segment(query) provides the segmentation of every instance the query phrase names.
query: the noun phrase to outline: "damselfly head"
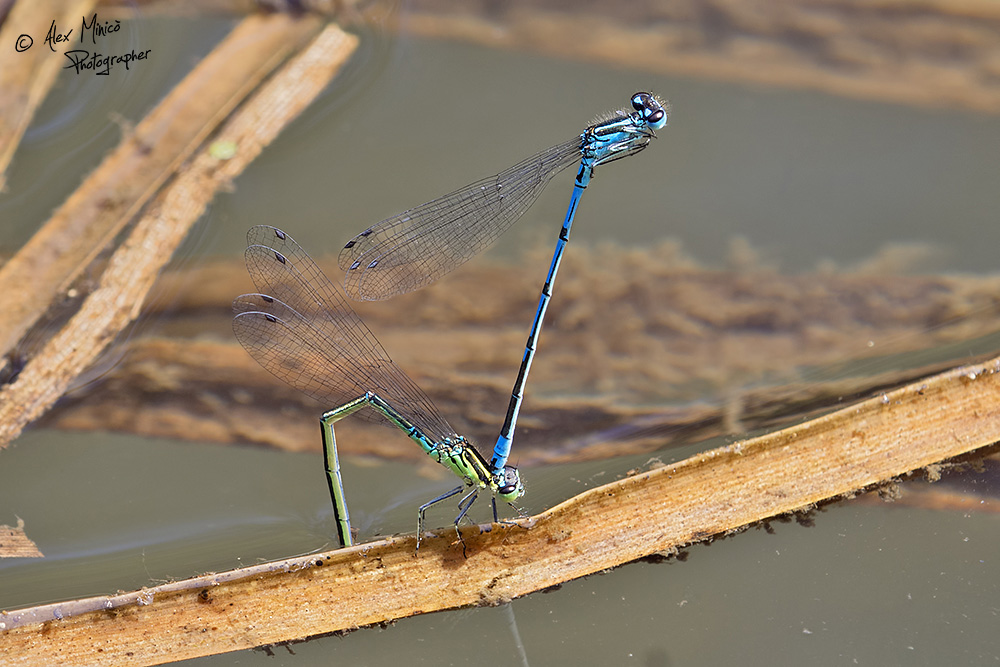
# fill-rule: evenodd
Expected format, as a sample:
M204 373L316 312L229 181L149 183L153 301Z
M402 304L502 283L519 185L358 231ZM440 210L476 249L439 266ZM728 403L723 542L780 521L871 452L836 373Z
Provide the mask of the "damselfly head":
M632 106L639 115L642 120L653 130L661 129L666 125L670 109L669 103L660 101L655 95L647 92L638 92L632 96L631 101Z
M498 487L496 493L499 498L504 501L510 503L521 497L525 491L523 483L516 468L512 466L504 466L503 470L495 475L494 481Z

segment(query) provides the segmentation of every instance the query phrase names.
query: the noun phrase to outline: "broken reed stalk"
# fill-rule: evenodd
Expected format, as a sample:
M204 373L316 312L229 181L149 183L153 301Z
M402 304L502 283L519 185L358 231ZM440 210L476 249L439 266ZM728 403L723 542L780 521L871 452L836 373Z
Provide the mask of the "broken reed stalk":
M15 2L0 27L0 44L6 45L0 52L0 193L6 189L6 171L37 109L48 94L65 62L61 53L67 49L69 42L64 42L56 54L48 48L41 37L47 34L52 24L65 26L76 23L93 9L97 0L80 0L76 2L61 0L36 0L32 2Z
M543 513L516 523L464 531L464 550L449 527L423 542L415 558L415 536L388 539L334 551L191 579L121 595L65 602L0 614L0 649L8 665L60 664L151 665L342 631L423 613L466 606L500 604L517 597L654 554L674 553L679 548L862 491L998 442L1000 438L1000 356L985 363L954 369L790 428L723 447L587 491Z
M63 393L75 377L137 316L142 303L158 274L219 189L228 185L326 86L354 50L358 39L330 24L307 49L286 64L227 121L214 139L238 147L234 156L224 161L212 156L207 145L152 204L110 260L97 288L90 293L76 314L27 365L15 382L0 389L0 447L15 438L27 424L45 412ZM249 18L228 37L240 48L264 51L252 37L256 29L283 35L286 40L306 29L297 20L278 14ZM237 100L209 108L213 130ZM132 154L146 140L137 133L126 140ZM272 70L277 64L273 50L267 63L257 62L257 66ZM209 132L199 132L196 137L202 142ZM213 70L212 82L222 73ZM183 81L174 92L185 89ZM190 76L198 78L198 69ZM66 204L75 202L76 194Z
M309 20L297 21L284 16L254 16L243 21L166 96L122 141L82 183L32 238L0 270L0 284L8 295L9 311L0 330L0 351L9 351L113 238L124 228L239 103L297 47L303 45L318 29L318 23Z

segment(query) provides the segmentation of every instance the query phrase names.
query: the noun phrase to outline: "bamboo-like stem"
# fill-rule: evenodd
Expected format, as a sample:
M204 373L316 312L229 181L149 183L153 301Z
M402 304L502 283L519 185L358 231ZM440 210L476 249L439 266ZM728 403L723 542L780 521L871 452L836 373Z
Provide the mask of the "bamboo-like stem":
M9 442L59 398L73 380L138 313L144 299L160 271L219 188L224 187L320 93L355 48L358 39L333 24L325 29L302 54L290 61L225 124L215 139L238 148L230 159L215 158L207 146L162 194L137 224L127 241L115 252L96 289L88 296L77 314L48 342L36 358L32 359L14 383L0 388L0 445ZM255 22L275 20L292 28L292 19L281 15L246 20ZM237 30L234 39L254 41L244 32Z
M0 28L0 44L6 45L0 52L0 192L5 190L7 169L22 138L36 111L49 92L65 62L62 54L68 49L70 42L66 41L50 47L44 40L53 25L61 33L80 26L79 21L96 5L96 0L81 0L70 2L63 0L36 0L32 2L16 2Z
M416 557L414 536L389 539L335 551L201 577L116 596L73 601L0 614L0 649L8 665L151 665L351 629L427 612L474 605L492 605L653 554L660 554L855 493L994 444L1000 440L1000 356L983 364L954 369L805 423L714 450L587 491L539 515L510 524L464 530L464 546L455 542L452 528L423 541Z
M304 44L319 28L318 20L296 20L285 15L253 16L244 20L167 95L122 141L83 182L18 253L0 268L0 289L5 294L6 314L0 326L0 352L9 351L124 227L156 196L159 190L240 102L298 46Z

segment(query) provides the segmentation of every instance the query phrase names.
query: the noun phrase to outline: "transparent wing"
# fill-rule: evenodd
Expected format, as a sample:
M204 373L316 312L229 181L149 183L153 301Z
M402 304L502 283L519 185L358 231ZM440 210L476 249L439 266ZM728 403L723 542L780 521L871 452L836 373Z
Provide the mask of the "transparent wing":
M281 230L267 226L256 226L248 232L248 247L245 254L248 271L259 293L240 296L233 302L235 334L247 351L267 370L292 386L317 399L337 408L368 391L376 392L429 437L436 440L453 435L454 431L426 395L389 357L385 350L335 286L293 239ZM371 420L379 420L376 413L366 410L359 413Z
M357 300L380 300L421 288L437 280L487 248L528 210L554 175L580 161L581 137L574 139L541 152L496 175L480 180L454 192L380 222L354 237L339 254L339 266L346 272L345 287L348 296Z

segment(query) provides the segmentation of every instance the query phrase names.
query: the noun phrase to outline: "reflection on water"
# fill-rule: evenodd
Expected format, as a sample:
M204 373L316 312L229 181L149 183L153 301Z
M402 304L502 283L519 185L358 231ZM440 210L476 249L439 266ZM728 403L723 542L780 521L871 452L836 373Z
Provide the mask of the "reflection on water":
M810 387L838 378L917 366L996 350L994 280L997 237L994 157L1000 152L1000 124L994 116L847 100L818 93L748 87L433 41L372 31L346 74L216 204L183 258L192 267L209 255L235 256L250 224L278 223L318 256L336 251L353 232L572 136L596 114L641 89L653 89L675 103L670 126L641 157L601 169L582 206L528 393L524 434L514 460L526 464L533 434L542 440L580 423L579 418L545 422L560 406L619 409L619 423L587 426L587 433L612 433L643 407L664 412L666 403L727 408L731 389L794 379ZM937 511L844 505L818 516L815 527L779 526L776 536L755 532L691 551L688 562L633 566L514 604L518 626L529 660L615 663L631 653L655 661L761 659L794 663L819 654L895 662L995 654L988 627L996 591L987 566L996 550L995 520L979 510ZM217 447L57 431L29 434L3 455L0 492L10 525L20 516L48 559L38 563L0 562L0 608L99 593L331 546L333 531L318 454ZM492 434L502 413L544 267L569 195L569 175L550 189L494 255L432 291L361 312L397 361L427 389L451 420ZM231 23L175 20L134 24L128 43L169 53L137 77L87 83L64 76L29 131L0 204L6 249L19 245L120 136L110 112L137 120ZM429 662L456 659L456 641L516 659L508 621L485 610L407 620L395 628L297 647L300 656L405 655ZM451 482L409 462L369 464L352 458L345 467L352 514L365 535L413 530L415 507ZM174 326L229 345L227 303L246 288L188 277L193 305L171 296L178 320L158 315L147 327L168 334ZM643 456L558 467L528 466L530 509L534 512L649 460ZM199 413L205 425L217 424L235 408L211 391L196 392L197 376L150 374L146 386L168 385L221 411ZM123 382L140 404L117 398L120 423L166 430L172 422L146 410L161 405ZM287 440L317 444L317 406L299 404L292 437L275 420L271 428ZM344 442L385 442L385 431L365 436L347 431ZM985 473L974 481L988 493L996 483ZM108 429L112 415L103 411L93 420ZM671 431L651 429L661 443ZM270 393L273 414L284 412Z

